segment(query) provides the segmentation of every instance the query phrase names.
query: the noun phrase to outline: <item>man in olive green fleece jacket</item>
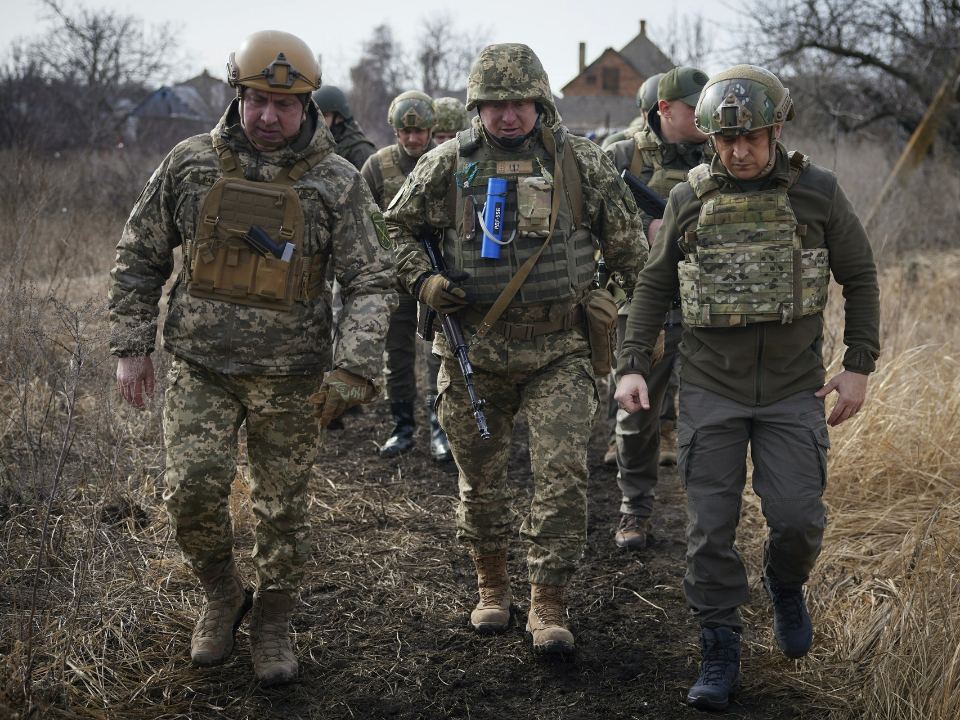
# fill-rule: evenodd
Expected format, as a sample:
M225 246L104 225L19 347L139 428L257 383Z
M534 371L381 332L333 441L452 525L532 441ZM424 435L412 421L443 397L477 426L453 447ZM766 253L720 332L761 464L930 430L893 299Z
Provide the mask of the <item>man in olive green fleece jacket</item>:
M700 93L696 124L710 136L717 153L711 164L697 167L672 191L656 243L634 293L618 368L617 402L630 412L649 406L644 378L650 371L650 354L672 297L682 294L683 322L678 462L688 508L686 598L702 628L702 674L686 700L697 708L723 709L739 691L739 634L743 627L738 608L749 599L746 571L734 544L746 474L746 454L749 443L754 465L752 481L769 528L763 555L763 581L774 607L774 635L785 655L802 657L812 645L812 627L801 590L820 552L826 513L821 497L825 484L829 425L837 425L856 414L864 402L867 380L879 354L879 293L876 270L868 237L834 174L787 150L777 141L783 121L793 118L792 100L777 78L764 69L742 64L713 77ZM824 384L823 313L830 274L842 287L845 314L843 371ZM823 397L836 389L837 405L826 422Z

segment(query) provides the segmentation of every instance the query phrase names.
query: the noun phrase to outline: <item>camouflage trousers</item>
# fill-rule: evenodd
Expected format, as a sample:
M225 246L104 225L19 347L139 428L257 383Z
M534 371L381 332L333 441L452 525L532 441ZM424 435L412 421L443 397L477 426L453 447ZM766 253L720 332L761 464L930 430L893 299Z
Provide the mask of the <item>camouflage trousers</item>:
M418 347L425 349L427 371L425 381L425 394L431 396L437 394L437 380L440 362L430 351L426 343L417 337L417 301L410 295L400 294L398 308L391 314L385 341L386 361L384 365L384 371L387 399L416 402L417 396L416 360Z
M306 497L307 485L322 439L319 423L309 414L313 408L308 397L319 389L323 375L293 376L242 376L221 374L176 358L170 371L163 418L166 452L166 488L163 497L173 532L188 567L201 572L233 551L234 538L228 500L237 469L239 428L245 422L250 494L256 542L252 555L261 589L296 592L303 577L303 566L310 553L310 526Z
M528 544L527 559L530 583L565 586L580 562L586 539L587 521L587 444L599 410L599 397L589 357L589 344L581 333L572 330L554 332L528 340L507 340L493 331L470 349L476 393L487 402L484 410L491 436L487 442L480 437L457 360L451 354L442 335L438 334L433 351L442 357L439 379L438 419L448 438L459 472L460 501L456 514L458 538L477 552L489 552L508 547L516 514L507 478L515 416L522 410L526 414L534 490L531 506L520 528L521 538ZM464 324L464 333L468 340L474 328Z

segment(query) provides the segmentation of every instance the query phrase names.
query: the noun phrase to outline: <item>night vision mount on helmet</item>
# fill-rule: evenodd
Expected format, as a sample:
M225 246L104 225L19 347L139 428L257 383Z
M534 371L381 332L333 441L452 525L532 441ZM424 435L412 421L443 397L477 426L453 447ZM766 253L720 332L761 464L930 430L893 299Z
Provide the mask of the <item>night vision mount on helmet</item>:
M712 135L741 135L793 119L795 113L789 92L775 75L761 67L743 64L735 66L712 77L702 91L696 109L696 124L702 132Z
M388 111L388 123L396 129L431 129L436 123L437 112L433 100L427 95L418 91L407 91L398 96L392 101Z

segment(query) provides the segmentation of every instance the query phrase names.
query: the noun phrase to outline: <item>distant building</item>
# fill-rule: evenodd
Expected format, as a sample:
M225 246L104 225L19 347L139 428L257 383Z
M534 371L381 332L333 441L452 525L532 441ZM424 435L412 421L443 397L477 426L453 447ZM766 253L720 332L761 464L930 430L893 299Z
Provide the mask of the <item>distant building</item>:
M171 148L178 142L191 136L208 132L217 124L236 92L225 83L211 76L205 70L202 74L177 85L162 87L152 93L129 112L122 133L123 142L164 150Z
M646 36L646 20L640 20L640 33L619 51L608 48L592 63L586 65L586 44L581 42L579 46L579 74L562 88L563 97L555 100L565 125L577 133L626 127L639 113L636 103L636 95L642 83L649 77L672 69L676 65Z

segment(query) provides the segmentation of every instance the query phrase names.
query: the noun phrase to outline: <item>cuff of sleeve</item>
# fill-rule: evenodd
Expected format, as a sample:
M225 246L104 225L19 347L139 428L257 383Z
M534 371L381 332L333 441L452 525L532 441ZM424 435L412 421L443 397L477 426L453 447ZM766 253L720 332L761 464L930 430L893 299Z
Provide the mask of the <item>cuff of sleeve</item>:
M848 349L843 360L843 366L845 370L864 375L868 375L876 369L876 361L872 353L862 350L852 350Z
M633 374L639 374L647 378L650 368L650 361L648 357L631 352L625 352L621 351L616 370L618 376L623 376Z
M436 273L432 272L428 271L421 274L414 283L413 292L412 294L415 299L419 300L420 290L422 285L428 277Z

